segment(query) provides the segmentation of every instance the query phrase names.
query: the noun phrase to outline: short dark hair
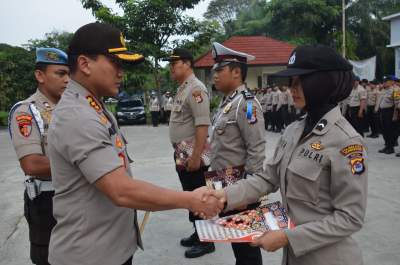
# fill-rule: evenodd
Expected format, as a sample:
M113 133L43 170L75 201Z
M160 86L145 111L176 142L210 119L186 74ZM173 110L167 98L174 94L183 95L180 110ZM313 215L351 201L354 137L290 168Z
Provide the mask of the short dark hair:
M84 56L88 57L93 60L97 60L98 55L88 54L81 54L77 55L73 54L68 54L68 64L70 71L71 74L75 73L77 69L77 60L80 55L84 55Z
M46 71L49 64L43 63L36 63L35 66L35 70L39 70L43 72L44 72Z
M192 59L182 59L182 60L184 63L189 62L190 64L190 68L193 69L194 65L194 60Z
M242 82L245 82L247 75L247 66L246 64L233 62L234 63L229 63L228 66L231 71L237 68L239 68L241 71Z

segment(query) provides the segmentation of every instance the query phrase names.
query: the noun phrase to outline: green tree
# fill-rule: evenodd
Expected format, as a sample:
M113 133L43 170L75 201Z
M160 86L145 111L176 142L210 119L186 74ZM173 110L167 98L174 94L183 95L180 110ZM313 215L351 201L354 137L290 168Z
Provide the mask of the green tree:
M23 47L25 47L29 50L35 50L36 48L43 47L57 48L63 50L63 51L67 51L68 46L72 38L73 34L65 31L61 32L57 31L52 31L54 32L46 33L44 39L32 39L28 41L28 43L23 45Z
M193 8L200 0L193 0L178 1L170 0L115 0L123 11L122 15L117 14L97 0L80 0L85 8L91 10L94 15L99 21L108 23L117 27L122 31L127 41L127 45L133 50L141 53L149 59L142 71L152 73L155 87L160 90L159 62L160 58L166 55L166 52L172 48L170 38L173 36L187 36L192 34L196 31L197 23L193 18L183 15L183 11L189 8Z

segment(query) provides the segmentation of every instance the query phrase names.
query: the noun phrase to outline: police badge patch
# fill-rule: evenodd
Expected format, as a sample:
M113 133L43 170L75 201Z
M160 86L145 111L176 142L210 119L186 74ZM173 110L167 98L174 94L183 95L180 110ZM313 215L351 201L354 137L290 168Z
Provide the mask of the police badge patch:
M21 114L16 116L16 120L18 124L19 130L21 135L25 137L29 137L32 131L32 121L33 117L31 115L27 114Z
M197 103L201 103L203 102L203 98L201 92L202 91L196 90L198 91L194 91L192 94L193 97Z
M350 159L351 170L354 175L360 175L365 171L364 158L360 157L355 157Z

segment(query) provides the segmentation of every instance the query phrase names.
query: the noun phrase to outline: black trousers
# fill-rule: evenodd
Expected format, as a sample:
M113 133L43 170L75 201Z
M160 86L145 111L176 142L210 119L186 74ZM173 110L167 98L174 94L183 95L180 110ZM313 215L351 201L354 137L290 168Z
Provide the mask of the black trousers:
M157 111L151 111L151 115L152 123L154 127L158 126L159 122L159 113L161 112Z
M170 110L166 110L165 113L166 123L169 124L169 123L171 112Z
M358 117L358 114L360 107L349 107L349 121L350 123L358 133L362 136L364 136L364 119Z
M376 135L379 133L379 118L378 114L374 112L375 106L368 106L367 109L367 119L369 127L371 131L371 134Z
M204 174L208 169L208 167L201 167L199 170L191 172L186 171L186 170L182 171L176 170L178 174L182 187L184 191L192 191L198 188L206 185ZM195 216L193 212L189 212L189 221L193 223L194 226L195 219L196 220L202 220L202 218Z
M389 148L393 148L397 139L397 135L396 131L395 122L393 122L393 118L394 108L385 108L380 110L381 115L382 131L383 137L385 141L385 146Z
M279 111L280 111L280 114L282 122L286 128L290 123L289 120L289 116L288 105L282 105Z
M37 197L33 200L30 200L28 196L25 190L24 197L24 214L28 224L29 230L29 237L31 245L30 250L30 255L32 262L37 265L48 265L48 250L51 232L53 228L56 224L56 221L53 216L53 203L52 199L54 195L54 192L43 192Z

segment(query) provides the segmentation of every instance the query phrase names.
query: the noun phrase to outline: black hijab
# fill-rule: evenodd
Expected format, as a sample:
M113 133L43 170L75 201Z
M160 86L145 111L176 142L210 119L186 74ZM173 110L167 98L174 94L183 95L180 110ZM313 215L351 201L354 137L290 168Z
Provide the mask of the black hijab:
M307 112L306 125L303 132L302 138L306 135L311 132L320 119L328 112L335 107L336 107L339 102L347 98L350 94L353 87L354 74L350 71L321 71L310 74L300 76L300 79L306 103L305 109Z

